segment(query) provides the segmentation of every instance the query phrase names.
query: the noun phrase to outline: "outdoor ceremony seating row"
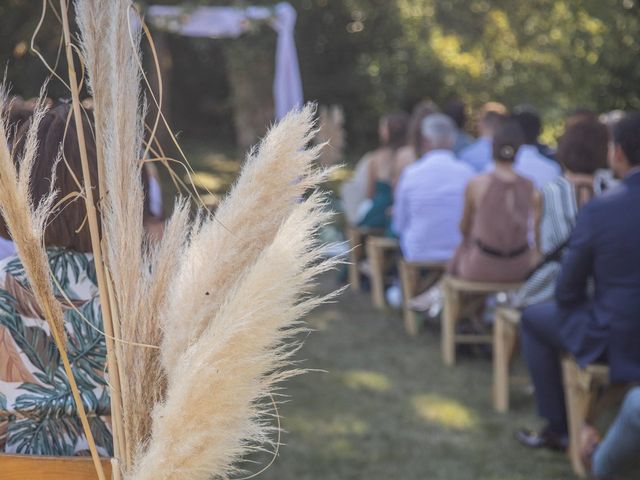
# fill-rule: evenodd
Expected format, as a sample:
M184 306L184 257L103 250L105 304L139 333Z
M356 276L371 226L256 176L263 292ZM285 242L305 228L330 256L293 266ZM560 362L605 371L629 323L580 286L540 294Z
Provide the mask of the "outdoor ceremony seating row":
M456 361L456 345L461 344L493 344L493 376L492 393L494 410L503 413L509 411L509 388L510 364L517 345L521 314L519 310L502 306L496 307L492 334L471 334L457 333L456 328L462 318L473 314L473 309L485 300L486 296L518 289L521 284L472 282L444 275L446 264L422 262L408 262L398 254L398 268L402 292L403 322L407 335L417 336L419 324L416 318L416 313L411 307L411 301L414 297L442 280L444 304L441 339L442 357L445 365L454 366ZM596 416L598 404L615 397L621 397L628 386L624 385L612 387L609 381L609 367L603 364L595 364L581 369L572 357L568 356L562 359L564 385L569 427L569 455L573 471L580 477L585 477L586 473L580 459L580 432L582 425ZM377 308L385 308L385 264L389 252L399 252L397 240L376 236L379 232L363 229L349 229L349 240L351 245L350 258L360 261L366 253L369 262L373 304ZM350 279L359 279L350 283L355 290L360 290L359 271L354 263L350 268ZM421 279L426 270L427 276ZM366 249L362 246L366 241Z

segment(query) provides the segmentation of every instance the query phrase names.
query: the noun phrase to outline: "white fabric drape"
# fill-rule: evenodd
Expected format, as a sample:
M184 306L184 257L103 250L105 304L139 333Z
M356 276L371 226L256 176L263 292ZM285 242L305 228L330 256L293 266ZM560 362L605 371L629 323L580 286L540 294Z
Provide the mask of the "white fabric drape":
M275 9L264 7L249 7L244 9L231 7L200 7L190 11L180 7L152 5L147 12L148 17L156 27L187 36L217 38L237 38L248 30L251 21L262 20L271 20L270 24L278 34L276 54L275 76L273 90L276 119L282 118L291 110L302 105L303 101L302 85L294 36L295 26L297 15L295 9L287 2L276 4Z

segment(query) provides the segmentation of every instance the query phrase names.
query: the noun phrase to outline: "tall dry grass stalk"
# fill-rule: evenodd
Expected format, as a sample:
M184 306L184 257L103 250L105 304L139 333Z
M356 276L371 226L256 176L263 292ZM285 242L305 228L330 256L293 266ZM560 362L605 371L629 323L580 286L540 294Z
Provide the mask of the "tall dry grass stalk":
M187 229L188 211L184 203L179 203L159 245L150 245L143 230L142 145L144 109L141 105L139 59L140 30L130 32L128 19L131 3L125 0L99 1L99 0L76 1L76 12L81 34L80 44L87 67L89 85L95 104L97 152L104 171L104 189L101 200L105 257L112 295L114 333L120 341L116 343L124 428L124 458L120 459L125 472L131 465L135 454L149 439L151 425L150 412L163 393L164 373L160 365L158 349L130 345L134 343L158 346L162 340L158 320L159 310L168 292L168 282L175 274Z
M44 245L44 232L47 220L52 212L56 194L53 190L35 206L30 195L31 172L37 155L37 136L39 125L46 111L42 94L34 112L30 126L25 138L25 145L19 160L20 169L17 169L7 141L7 120L8 110L6 90L0 91L0 103L2 107L0 126L0 208L25 271L35 298L41 307L55 343L59 351L64 370L67 375L72 394L98 475L101 480L105 477L86 414L66 350L66 337L62 307L55 297L53 285L51 281L48 257ZM55 176L51 180L51 185L55 185Z
M172 294L161 318L164 334L161 352L163 364L169 374L180 356L191 343L201 335L211 320L211 312L217 311L235 283L240 273L253 263L262 250L273 240L280 225L291 213L302 194L319 181L318 173L311 169L320 147L305 149L315 131L310 128L315 109L308 106L298 114L287 117L267 135L257 151L249 155L238 181L216 213L216 220L207 222L193 232L180 269L171 287ZM195 292L200 296L198 302L184 302Z

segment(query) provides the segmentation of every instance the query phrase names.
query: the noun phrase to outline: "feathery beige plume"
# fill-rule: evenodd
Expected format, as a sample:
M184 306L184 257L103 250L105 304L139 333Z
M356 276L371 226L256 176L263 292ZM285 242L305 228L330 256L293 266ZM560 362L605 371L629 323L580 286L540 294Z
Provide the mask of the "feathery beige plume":
M302 111L288 116L267 134L257 152L249 155L238 181L217 211L214 221L208 221L193 232L180 269L171 286L172 295L162 313L164 336L161 353L164 366L170 376L172 367L183 352L206 328L211 319L211 312L217 311L241 272L254 262L258 255L273 239L279 226L289 215L302 195L319 181L321 173L312 171L312 165L321 147L306 148L314 133L312 119L316 108L307 105ZM194 296L200 300L196 302L184 301Z

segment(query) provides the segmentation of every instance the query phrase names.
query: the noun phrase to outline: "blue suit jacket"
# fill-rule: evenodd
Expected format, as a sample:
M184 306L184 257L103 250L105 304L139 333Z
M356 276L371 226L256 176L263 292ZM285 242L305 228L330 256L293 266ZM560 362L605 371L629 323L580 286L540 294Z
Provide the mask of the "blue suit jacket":
M556 285L556 298L561 314L561 341L583 366L606 355L609 363L612 381L640 381L640 171L627 177L619 186L584 206L580 213L568 247L563 257L562 268Z

